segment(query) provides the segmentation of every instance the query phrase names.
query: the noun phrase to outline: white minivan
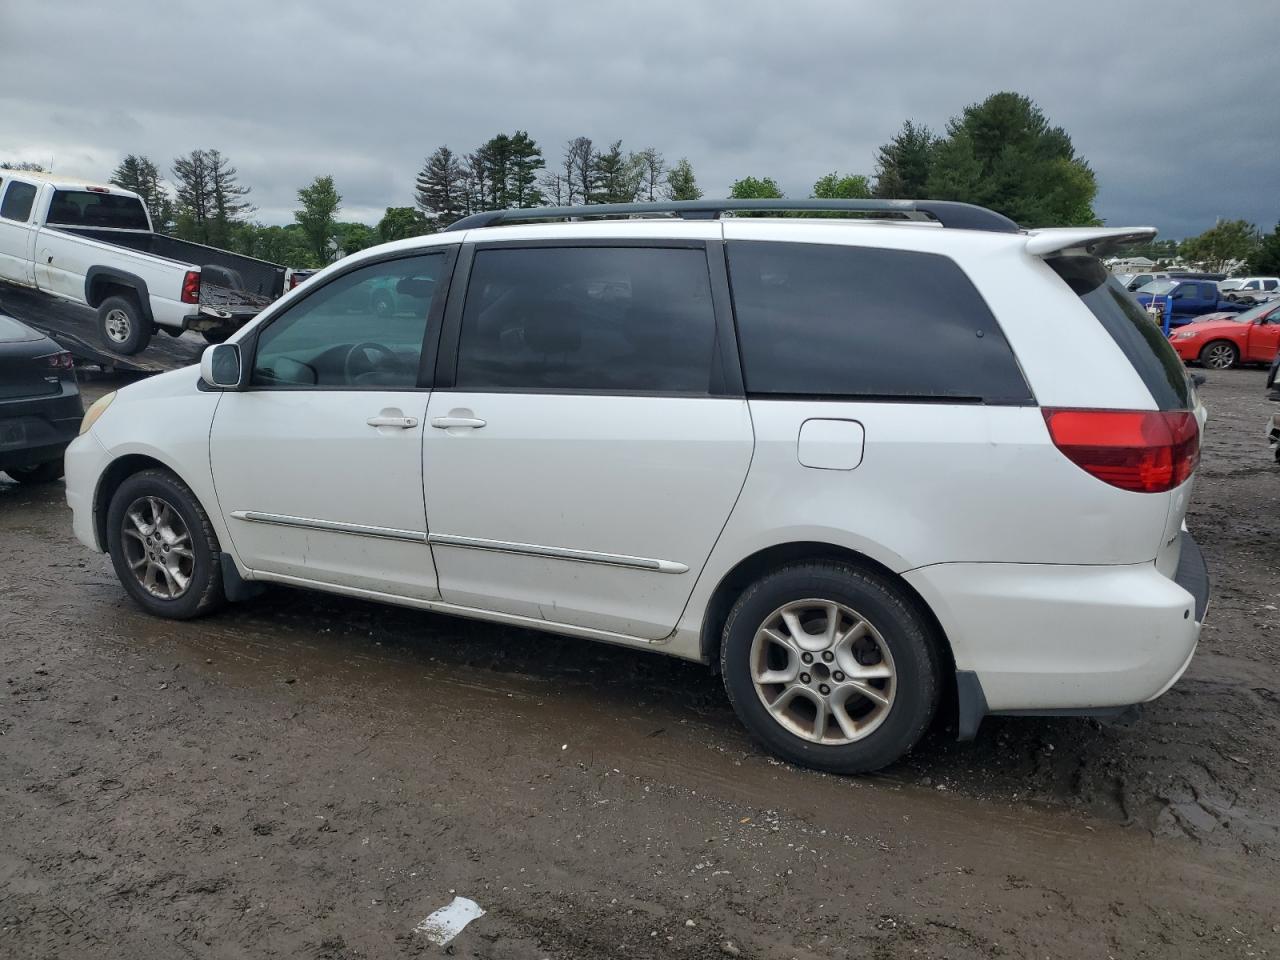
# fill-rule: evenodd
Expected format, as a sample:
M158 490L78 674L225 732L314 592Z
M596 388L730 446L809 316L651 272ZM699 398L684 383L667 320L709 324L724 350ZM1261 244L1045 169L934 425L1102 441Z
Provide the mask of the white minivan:
M1194 652L1209 593L1204 561L1184 525L1205 413L1171 345L1098 259L1124 241L1150 239L1151 228L1024 230L991 210L938 201L694 201L690 202L484 212L441 232L368 249L331 266L274 304L229 343L208 348L200 365L134 384L93 404L65 461L76 535L92 549L108 551L126 592L155 615L190 619L274 582L550 631L699 660L719 670L738 716L769 750L805 765L843 773L879 769L907 752L946 703L967 738L986 714L1109 714L1158 697L1180 677ZM373 292L391 290L396 309L373 310ZM724 216L787 210L788 217Z

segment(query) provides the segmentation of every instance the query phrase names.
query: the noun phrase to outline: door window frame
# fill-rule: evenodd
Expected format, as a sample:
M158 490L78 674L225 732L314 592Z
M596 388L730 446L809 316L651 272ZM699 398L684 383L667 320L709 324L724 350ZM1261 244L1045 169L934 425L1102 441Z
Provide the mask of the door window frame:
M451 291L458 261L460 244L453 242L397 251L361 259L313 286L311 279L301 288L303 292L286 307L273 313L252 329L248 335L237 343L241 350L242 384L230 392L289 391L361 392L428 392L433 388L432 375L435 368L445 308ZM378 264L438 254L444 255L440 276L428 311L415 384L392 387L382 384L359 385L297 384L252 384L252 374L256 361L260 334L273 324L290 315L310 298L333 283L359 270Z
M447 392L581 396L676 397L699 399L745 398L745 392L729 290L724 240L696 238L603 238L471 241L463 244L454 268L451 289L458 293L449 297L445 310L433 380L435 390ZM536 249L571 249L576 248L634 249L638 248L703 250L706 260L714 319L714 335L707 391L702 392L536 387L508 387L460 388L456 387L462 322L476 253L487 250Z

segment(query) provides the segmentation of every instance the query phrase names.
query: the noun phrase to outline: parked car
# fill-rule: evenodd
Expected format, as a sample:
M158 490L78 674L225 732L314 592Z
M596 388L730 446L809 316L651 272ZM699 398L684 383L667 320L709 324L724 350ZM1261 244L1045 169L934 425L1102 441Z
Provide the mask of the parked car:
M8 315L0 314L0 469L22 484L53 481L63 476L63 452L80 427L83 412L72 356L51 339Z
M1218 313L1189 323L1170 333L1170 339L1178 355L1185 361L1197 361L1211 369L1227 369L1239 363L1270 363L1280 349L1280 300L1256 305L1242 313Z
M0 279L98 309L98 328L104 346L118 354L132 355L144 350L154 331L163 330L177 336L187 329L201 332L210 343L223 340L283 293L285 268L257 259L155 233L146 206L137 194L115 187L37 173L0 171Z
M1157 281L1169 279L1170 274L1166 272L1161 272L1157 273L1142 273L1134 275L1129 275L1128 281L1124 284L1127 289L1132 292L1136 292L1149 284Z
M1170 327L1177 327L1190 323L1198 316L1215 312L1231 313L1244 309L1243 305L1221 299L1216 282L1200 280L1182 280L1171 278L1147 284L1137 292L1137 300L1158 322L1162 322L1167 302L1171 304Z
M1218 285L1223 298L1234 302L1253 303L1273 297L1280 293L1280 278L1272 277L1244 277L1240 278L1228 278Z
M740 720L773 752L796 762L842 773L878 769L909 751L953 690L963 738L989 713L1114 714L1164 693L1191 661L1208 597L1203 561L1184 524L1205 412L1173 348L1097 258L1113 244L1151 238L1153 229L1073 228L1026 231L991 210L937 201L811 201L806 208L932 216L941 230L855 220L717 217L726 211L791 211L797 201L705 201L483 212L438 233L364 250L326 269L192 368L158 376L98 400L68 453L67 495L79 540L109 554L125 591L148 612L177 619L203 615L265 583L280 583L614 643L716 665ZM347 313L346 298L388 286L432 291L411 317Z

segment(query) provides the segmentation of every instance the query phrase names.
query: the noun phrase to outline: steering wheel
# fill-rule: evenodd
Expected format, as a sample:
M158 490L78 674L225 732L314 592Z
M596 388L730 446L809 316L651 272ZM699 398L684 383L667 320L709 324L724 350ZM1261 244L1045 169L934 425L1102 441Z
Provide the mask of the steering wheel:
M366 340L352 345L347 352L343 361L344 379L347 384L355 383L358 377L378 371L382 360L390 361L388 365L394 367L398 359L394 351L384 345ZM359 364L363 364L364 369L356 370ZM361 359L358 364L355 360L358 355Z

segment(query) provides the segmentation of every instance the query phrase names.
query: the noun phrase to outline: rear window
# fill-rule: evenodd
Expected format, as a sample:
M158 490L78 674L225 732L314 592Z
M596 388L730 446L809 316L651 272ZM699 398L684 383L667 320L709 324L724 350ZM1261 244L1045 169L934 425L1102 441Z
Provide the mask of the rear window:
M742 241L729 243L730 272L746 387L750 394L1003 403L1031 403L1031 394L1002 331L975 287L954 260L936 254L836 245Z
M57 190L52 200L46 222L52 225L138 230L149 230L149 224L144 204L137 198L85 191Z
M1082 300L1118 345L1150 391L1160 410L1189 409L1191 405L1189 381L1184 365L1158 326L1125 288L1115 281L1097 258L1082 256L1065 256L1047 260L1048 264Z
M30 213L37 190L34 185L16 181L11 181L4 195L3 201L0 205L0 217L19 222L26 222L29 218Z

